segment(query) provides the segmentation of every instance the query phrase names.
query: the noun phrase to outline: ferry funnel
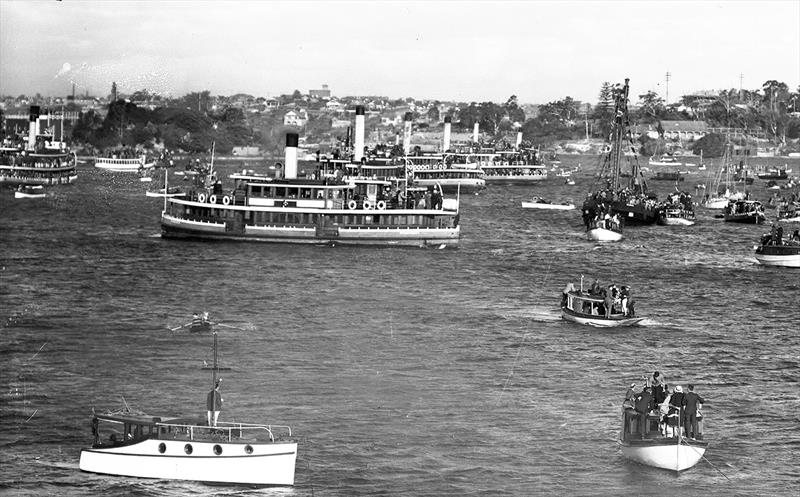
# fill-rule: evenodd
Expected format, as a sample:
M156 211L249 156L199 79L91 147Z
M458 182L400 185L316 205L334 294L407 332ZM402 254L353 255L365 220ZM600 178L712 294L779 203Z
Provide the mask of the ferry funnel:
M520 131L517 132L516 145L516 149L518 149L519 150L521 145L522 139L522 132Z
M36 138L39 132L39 126L40 106L29 106L29 126L28 143L28 147L31 151L35 148Z
M363 105L357 105L355 111L355 126L354 149L354 162L360 162L364 155L365 124L365 110Z
M296 133L287 133L286 138L284 174L284 178L289 179L297 179L297 150L299 135Z
M411 112L406 112L404 118L404 138L403 149L406 156L410 155L411 140L411 136L412 120L413 116Z
M479 132L479 124L477 121L475 124L474 122L473 137L473 142L477 143L478 142Z
M443 148L443 152L447 152L450 148L451 132L451 122L452 120L450 116L444 117L444 125Z

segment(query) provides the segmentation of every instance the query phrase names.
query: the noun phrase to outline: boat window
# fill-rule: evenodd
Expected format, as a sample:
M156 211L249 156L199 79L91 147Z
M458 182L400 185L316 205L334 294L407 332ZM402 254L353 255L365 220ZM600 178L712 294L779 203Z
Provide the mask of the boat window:
M166 444L162 442L162 443L159 444L158 449L159 453L164 454L166 450Z
M277 187L275 188L274 189L274 194L271 196L274 198L286 198L287 196L287 188L283 187Z
M187 455L191 455L193 451L193 448L191 444L186 444L184 447L184 451Z
M253 448L251 445L247 444L244 448L246 454L248 454L248 455L253 453Z
M221 455L222 453L222 448L221 446L217 444L218 445L214 445L213 450L216 455Z

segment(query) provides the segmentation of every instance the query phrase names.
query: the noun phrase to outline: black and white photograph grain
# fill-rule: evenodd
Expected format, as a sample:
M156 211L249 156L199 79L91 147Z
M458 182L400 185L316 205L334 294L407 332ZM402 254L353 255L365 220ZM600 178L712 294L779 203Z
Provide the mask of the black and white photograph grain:
M317 497L664 497L797 496L800 487L800 0L0 0L0 495L12 497Z

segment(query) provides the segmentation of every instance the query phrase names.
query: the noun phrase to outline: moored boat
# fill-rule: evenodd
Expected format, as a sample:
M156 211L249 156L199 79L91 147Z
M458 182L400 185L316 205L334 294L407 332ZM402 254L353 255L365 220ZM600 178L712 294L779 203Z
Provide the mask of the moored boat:
M163 188L156 191L151 191L149 190L145 192L145 196L150 197L156 197L160 198L167 197L180 197L185 196L185 192L184 192L178 187L171 187L166 190Z
M676 192L668 196L666 201L659 206L658 213L658 224L670 226L690 226L695 224L695 213L691 195L685 192Z
M635 316L634 306L627 287L622 287L621 291L613 285L605 289L595 288L597 282L588 293L583 291L583 279L581 279L581 288L576 290L570 282L562 293L561 314L563 319L581 324L599 327L619 327L637 325L645 318ZM602 295L602 291L606 291L606 296Z
M677 166L692 165L694 164L688 163L685 164L679 161L674 157L665 153L664 155L657 159L654 156L649 159L648 164L652 166Z
M94 166L100 169L112 172L129 172L140 173L155 167L155 162L147 159L146 155L142 155L137 158L124 158L110 157L112 158L98 157L94 158Z

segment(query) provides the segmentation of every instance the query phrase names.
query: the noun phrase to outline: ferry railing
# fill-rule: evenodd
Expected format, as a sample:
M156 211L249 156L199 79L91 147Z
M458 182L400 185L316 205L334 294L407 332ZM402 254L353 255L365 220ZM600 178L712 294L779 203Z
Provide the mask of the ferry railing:
M166 423L161 422L156 425L162 427L181 430L185 430L188 434L189 440L195 440L195 436L204 433L208 434L221 431L226 433L228 442L233 440L234 434L238 432L237 438L242 438L245 432L262 432L268 435L271 442L275 442L275 431L286 431L288 437L292 436L291 427L284 425L268 425L247 423L225 422L220 422L215 426Z

